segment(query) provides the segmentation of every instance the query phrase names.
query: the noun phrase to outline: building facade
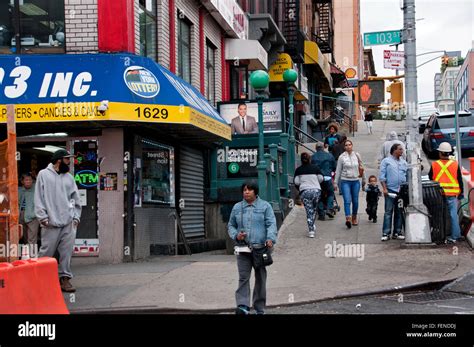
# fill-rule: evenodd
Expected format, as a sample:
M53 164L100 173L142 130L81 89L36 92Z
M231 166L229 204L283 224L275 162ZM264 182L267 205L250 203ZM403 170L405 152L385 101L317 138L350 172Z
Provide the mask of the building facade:
M444 72L442 74L440 82L440 95L437 103L437 107L441 112L454 111L454 82L460 70L461 66L454 66L452 67L446 67Z
M362 79L364 71L364 50L361 33L360 22L360 0L334 0L335 29L334 44L334 49L335 61L347 75L350 89L344 90L344 92L354 103L354 113L358 119L361 119L361 111L357 102L358 98L357 91L357 82Z
M458 110L469 110L474 111L474 49L471 49L468 53L465 59L463 64L460 69L454 83L454 87L456 90L456 101L458 105Z
M44 86L51 87L35 93L36 80L21 97L2 96L2 104L14 103L16 108L20 172L37 172L47 165L52 150L65 147L77 156L71 168L83 197L83 216L77 235L75 254L88 262L114 263L141 259L153 254L174 254L182 240L179 231L193 245L202 251L213 246L205 227L206 154L220 141L230 139L230 128L212 107L230 96L228 74L230 63L225 54L226 39L248 39L248 19L235 1L182 1L106 0L16 1L1 3L0 25L1 29L0 56L6 67L16 60L28 71L48 66L48 54L57 64L49 72L36 72L34 77L44 73ZM29 112L42 118L25 121L20 119L21 112ZM112 84L107 87L100 78L111 79ZM95 89L89 94L82 93L92 85ZM15 39L15 32L22 34L19 43ZM2 106L2 121L6 120L6 112Z
M442 74L440 73L436 73L434 79L434 101L436 102L440 99L441 89L441 80Z

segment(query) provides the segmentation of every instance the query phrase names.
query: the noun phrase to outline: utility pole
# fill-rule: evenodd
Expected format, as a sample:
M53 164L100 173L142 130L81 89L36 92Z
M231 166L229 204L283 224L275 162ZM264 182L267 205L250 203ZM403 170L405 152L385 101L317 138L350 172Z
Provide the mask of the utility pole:
M407 158L409 161L408 180L409 188L409 204L406 215L406 237L405 242L408 244L431 244L431 239L430 228L427 209L423 203L421 176L420 147L418 139L418 104L417 85L416 40L415 0L404 0L403 4L404 18L403 40L405 47L405 95L407 115L406 117L407 137Z

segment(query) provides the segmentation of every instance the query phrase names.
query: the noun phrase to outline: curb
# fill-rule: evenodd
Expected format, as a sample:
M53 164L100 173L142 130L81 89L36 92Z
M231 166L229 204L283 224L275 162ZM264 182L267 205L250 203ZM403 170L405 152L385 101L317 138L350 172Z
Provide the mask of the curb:
M277 304L266 306L267 309L273 308L299 306L304 305L327 301L353 298L358 297L376 295L415 291L433 289L439 289L452 282L458 279L458 277L452 279L427 282L422 282L398 286L351 293L345 293L334 296L313 300L302 301L291 303ZM160 307L146 306L138 307L105 308L70 310L70 314L185 314L219 314L223 313L234 312L236 308L208 309L183 309Z

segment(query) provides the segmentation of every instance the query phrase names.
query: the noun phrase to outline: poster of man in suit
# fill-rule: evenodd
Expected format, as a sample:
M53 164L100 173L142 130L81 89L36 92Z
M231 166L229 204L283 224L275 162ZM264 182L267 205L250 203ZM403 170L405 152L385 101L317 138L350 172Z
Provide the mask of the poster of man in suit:
M258 134L258 104L255 102L242 102L230 103L224 103L219 105L219 110L221 117L223 117L231 127L231 131L232 135L243 135ZM265 133L282 131L282 101L276 100L278 101L265 101L263 104L263 115L264 131Z
M247 105L244 103L238 103L238 116L232 119L231 124L231 130L232 134L254 134L258 133L258 126L256 121L254 117L247 115Z

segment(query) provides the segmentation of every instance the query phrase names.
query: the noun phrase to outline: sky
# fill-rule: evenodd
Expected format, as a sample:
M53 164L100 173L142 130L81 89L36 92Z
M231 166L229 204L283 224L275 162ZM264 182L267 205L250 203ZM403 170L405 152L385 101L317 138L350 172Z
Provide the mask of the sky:
M461 51L461 56L465 57L468 51L473 48L474 32L474 0L416 0L416 18L417 54L433 51ZM403 21L402 0L361 0L361 34L372 32L401 29L403 28ZM434 74L440 72L441 57L419 68L417 72L418 78L418 102L432 101L434 97ZM383 68L383 50L395 50L395 47L378 45L364 48L372 48L377 76L395 76L395 70L388 70ZM442 55L442 53L435 53L417 57L417 65ZM399 45L399 50L403 51L403 45Z

